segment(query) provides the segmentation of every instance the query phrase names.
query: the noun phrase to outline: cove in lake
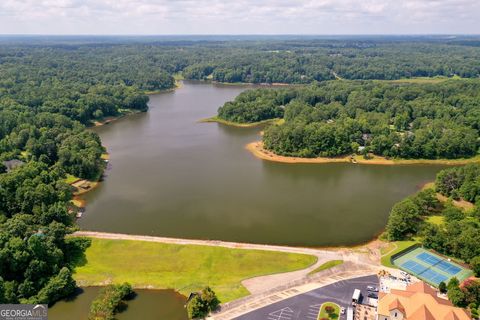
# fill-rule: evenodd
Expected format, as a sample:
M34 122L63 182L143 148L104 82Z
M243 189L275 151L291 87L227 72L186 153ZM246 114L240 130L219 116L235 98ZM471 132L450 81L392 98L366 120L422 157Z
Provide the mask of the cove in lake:
M249 88L186 82L181 89L151 96L148 112L131 116L102 127L94 128L109 151L111 167L104 182L96 189L86 195L87 211L79 221L82 229L89 230L186 238L209 239L244 242L309 246L350 245L369 241L384 229L390 209L394 203L419 189L422 184L433 179L442 167L433 165L386 166L343 164L290 164L261 161L244 149L247 143L260 139L259 128L236 128L214 123L197 123L201 119L215 115L219 106Z
M119 320L135 320L139 319L146 320L157 320L161 319L168 320L187 320L188 318L185 307L186 298L172 290L140 290L136 289L136 297L132 300L128 301L128 306L126 310L117 314L115 318ZM82 292L70 300L60 301L53 305L48 311L48 319L53 320L84 320L88 318L91 303L97 295L100 289L99 287L90 287L81 289Z

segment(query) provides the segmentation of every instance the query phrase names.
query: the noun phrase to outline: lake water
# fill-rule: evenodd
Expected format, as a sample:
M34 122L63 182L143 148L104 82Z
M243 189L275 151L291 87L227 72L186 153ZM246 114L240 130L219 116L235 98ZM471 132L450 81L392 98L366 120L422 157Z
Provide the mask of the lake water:
M236 128L214 123L197 123L199 119L215 115L218 107L248 88L185 82L183 87L174 91L151 96L148 112L128 117L103 127L95 128L110 153L110 169L104 182L95 190L86 195L87 210L79 222L82 229L100 231L163 236L305 246L349 245L369 241L384 229L390 209L394 203L419 189L422 184L433 179L440 166L415 165L401 166L383 166L344 164L282 164L257 159L244 148L246 144L259 139L259 128Z
M185 297L171 290L142 290L136 289L137 296L132 300L128 301L128 306L126 310L116 315L116 320L187 320L188 318L184 305L186 301ZM82 292L74 298L68 301L62 301L58 302L48 310L48 319L53 320L87 320L91 303L97 295L100 288L96 287L83 288Z

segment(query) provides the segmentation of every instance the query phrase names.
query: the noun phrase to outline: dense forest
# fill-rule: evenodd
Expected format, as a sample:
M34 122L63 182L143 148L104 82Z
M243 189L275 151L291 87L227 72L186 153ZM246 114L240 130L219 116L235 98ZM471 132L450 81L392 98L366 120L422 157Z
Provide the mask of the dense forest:
M254 122L283 116L285 124L267 127L263 139L265 148L281 155L303 157L330 157L341 156L358 152L367 155L371 153L387 157L436 159L441 158L460 158L476 156L479 147L480 109L480 80L451 80L435 84L401 83L370 81L327 81L300 88L276 89L258 89L240 94L233 102L227 102L218 112L219 117L230 121L241 122Z
M72 274L75 262L89 244L87 240L65 237L75 229L74 215L70 212L72 193L71 187L64 182L67 174L86 179L99 179L104 168L104 163L100 158L104 150L97 135L84 129L92 120L117 115L125 109L147 110L148 97L141 91L173 86L172 77L164 72L152 78L137 78L141 73L131 73L132 84L124 81L131 69L124 66L123 70L109 71L110 67L87 55L81 58L71 54L63 55L51 48L27 48L22 50L15 47L2 46L0 59L0 165L0 303L51 303L72 293L76 286Z
M0 303L51 303L72 293L76 285L72 273L76 262L90 243L84 239L66 237L77 228L71 210L72 189L65 181L67 174L86 179L98 179L105 168L100 155L105 151L98 136L86 129L93 121L122 114L129 109L147 111L148 92L174 88L174 75L181 74L184 78L230 82L271 83L275 82L304 84L337 78L354 79L392 79L421 76L445 76L478 77L480 73L480 48L477 42L426 39L306 39L200 40L196 39L174 40L115 38L0 37ZM253 122L269 118L285 117L286 125L267 129L266 146L279 153L307 156L344 154L364 145L372 152L388 156L417 157L458 157L476 155L480 116L477 111L479 90L476 82L447 83L439 86L396 86L369 82L355 83L340 81L312 85L303 89L263 90L247 92L220 110L221 117L239 122Z

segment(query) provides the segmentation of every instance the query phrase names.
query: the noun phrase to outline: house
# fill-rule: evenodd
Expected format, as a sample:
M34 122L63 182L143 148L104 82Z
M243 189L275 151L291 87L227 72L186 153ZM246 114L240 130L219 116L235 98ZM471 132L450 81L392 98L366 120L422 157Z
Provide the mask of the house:
M377 313L377 320L466 320L471 319L470 315L464 309L453 306L450 301L438 297L436 291L424 282L418 282L407 286L406 290L392 289L390 293L380 292Z

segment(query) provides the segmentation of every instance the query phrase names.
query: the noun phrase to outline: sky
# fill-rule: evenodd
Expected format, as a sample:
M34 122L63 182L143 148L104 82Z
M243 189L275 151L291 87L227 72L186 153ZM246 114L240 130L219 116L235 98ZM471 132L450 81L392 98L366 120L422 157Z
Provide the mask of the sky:
M233 0L229 1L211 0L0 0L0 34L85 34L89 35L118 34L128 35L135 34L161 35L168 34L303 34L326 35L349 34L480 34L480 0Z

